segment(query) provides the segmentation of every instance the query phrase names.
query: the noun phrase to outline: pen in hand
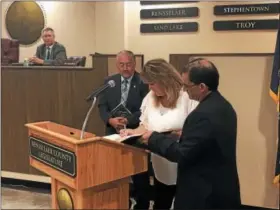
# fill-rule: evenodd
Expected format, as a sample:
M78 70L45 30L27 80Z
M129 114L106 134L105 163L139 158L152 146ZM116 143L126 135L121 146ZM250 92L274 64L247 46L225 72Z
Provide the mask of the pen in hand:
M129 128L128 130L126 125L123 125L123 127L120 131L120 136L122 137L126 137L130 135L131 135L130 130Z
M127 136L126 128L126 124L124 124L124 129L123 127L124 133L124 135Z

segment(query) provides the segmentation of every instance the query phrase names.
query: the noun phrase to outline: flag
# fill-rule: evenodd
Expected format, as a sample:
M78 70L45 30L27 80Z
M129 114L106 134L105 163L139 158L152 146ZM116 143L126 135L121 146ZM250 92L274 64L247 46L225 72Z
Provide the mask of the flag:
M280 37L279 39L280 33L280 29L278 29L276 42L276 46L274 56L273 66L271 78L270 91L270 95L277 105L278 113L278 144L277 149L278 147L277 153L275 171L275 177L273 183L279 186L280 178L280 108L279 110L280 104L280 99L279 101L280 93L279 85L280 75L280 68L279 61L280 63L279 54L279 44Z

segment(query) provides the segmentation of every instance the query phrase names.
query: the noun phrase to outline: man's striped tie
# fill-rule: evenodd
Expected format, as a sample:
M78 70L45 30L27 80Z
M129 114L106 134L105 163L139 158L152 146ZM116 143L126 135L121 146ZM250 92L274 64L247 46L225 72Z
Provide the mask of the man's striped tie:
M121 88L121 103L124 105L126 105L126 103L128 95L128 81L129 80L125 79L122 81Z

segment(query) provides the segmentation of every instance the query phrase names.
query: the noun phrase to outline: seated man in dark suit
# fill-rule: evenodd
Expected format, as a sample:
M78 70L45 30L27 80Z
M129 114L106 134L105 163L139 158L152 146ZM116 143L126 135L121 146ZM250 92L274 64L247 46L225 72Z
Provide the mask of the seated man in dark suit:
M36 51L36 55L30 58L29 62L36 64L43 65L62 65L67 58L66 51L65 47L61 44L55 41L55 36L54 31L52 28L48 27L42 30L42 37L44 44L42 44L38 46Z
M145 97L149 90L148 86L141 80L139 73L135 71L136 61L133 53L129 51L122 51L117 54L116 60L117 60L116 65L119 73L116 74L106 79L105 82L106 84L110 79L115 81L115 88L110 88L105 91L100 95L99 102L98 106L100 115L106 126L106 134L108 135L118 133L119 130L124 128L125 124L127 128L137 128L140 122L139 118L141 114L140 108L142 103L143 98ZM149 174L145 172L132 177L135 195L135 198L137 203L134 207L134 209L149 209ZM132 115L128 117L118 116L112 116L111 111L121 103L130 111Z
M186 89L191 99L199 101L199 104L187 118L183 127L180 137L176 135L168 135L151 131L147 131L142 137L143 143L146 143L151 151L160 155L171 161L178 163L178 168L177 185L174 205L174 209L237 209L241 207L240 189L236 158L237 118L236 113L230 102L223 97L218 90L219 80L219 74L214 64L205 59L195 59L186 66L184 71L189 73L183 76Z

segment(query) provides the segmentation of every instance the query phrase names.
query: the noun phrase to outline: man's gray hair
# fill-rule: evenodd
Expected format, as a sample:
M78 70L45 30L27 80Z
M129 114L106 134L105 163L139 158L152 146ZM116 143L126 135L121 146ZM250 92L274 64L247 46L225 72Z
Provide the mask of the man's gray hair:
M50 31L54 33L54 29L50 27L47 27L43 29L42 32L42 33L46 31Z
M118 59L119 56L124 54L132 58L133 58L134 61L136 61L135 56L133 52L128 50L123 50L119 52L118 51L116 58Z

